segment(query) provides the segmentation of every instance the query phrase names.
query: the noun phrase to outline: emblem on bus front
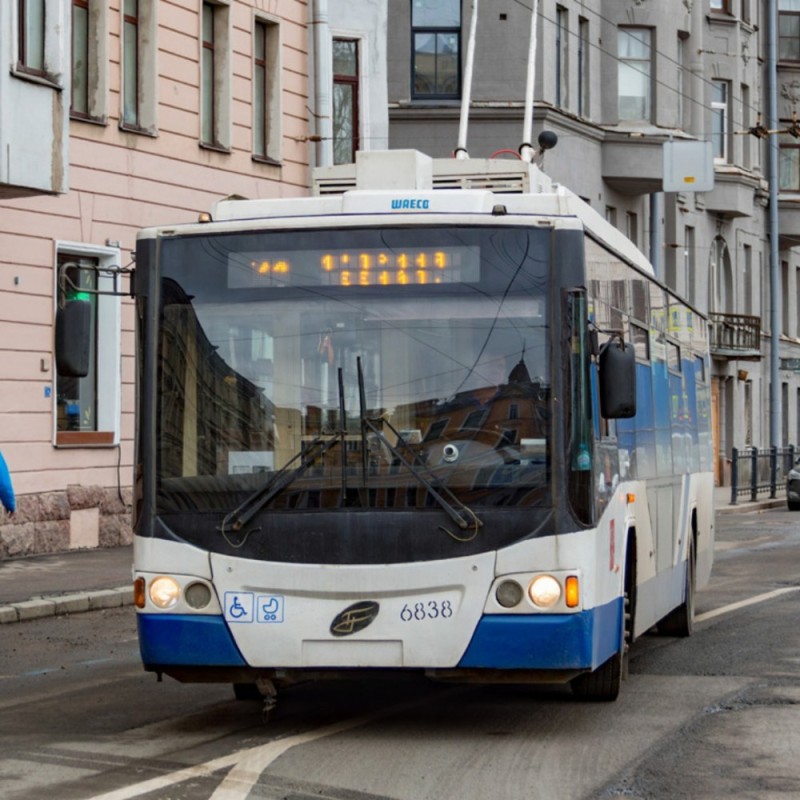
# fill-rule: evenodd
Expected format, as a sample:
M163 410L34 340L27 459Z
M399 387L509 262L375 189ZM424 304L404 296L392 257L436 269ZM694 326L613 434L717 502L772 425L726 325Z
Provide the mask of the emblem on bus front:
M365 628L373 622L377 616L380 608L378 603L374 601L361 601L348 607L335 616L331 624L330 631L333 636L340 637L351 635Z

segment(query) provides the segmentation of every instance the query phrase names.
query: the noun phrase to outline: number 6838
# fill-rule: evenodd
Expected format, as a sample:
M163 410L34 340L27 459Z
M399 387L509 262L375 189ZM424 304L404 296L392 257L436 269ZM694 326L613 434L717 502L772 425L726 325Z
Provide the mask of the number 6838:
M400 612L400 619L404 622L420 622L425 620L446 619L451 618L454 613L454 609L450 600L427 600L404 604Z

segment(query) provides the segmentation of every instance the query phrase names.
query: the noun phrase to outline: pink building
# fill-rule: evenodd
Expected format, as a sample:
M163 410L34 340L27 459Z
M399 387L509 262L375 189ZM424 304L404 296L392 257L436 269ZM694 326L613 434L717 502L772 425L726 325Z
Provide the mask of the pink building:
M256 198L308 194L310 158L309 7L300 0L4 0L0 5L0 268L0 447L12 473L18 508L13 517L0 510L0 557L128 542L133 455L135 358L134 349L135 308L130 298L103 292L126 291L137 229L145 226L193 220L215 200L233 194ZM91 299L94 353L86 379L58 377L53 361L58 337L54 323L58 301L78 292Z

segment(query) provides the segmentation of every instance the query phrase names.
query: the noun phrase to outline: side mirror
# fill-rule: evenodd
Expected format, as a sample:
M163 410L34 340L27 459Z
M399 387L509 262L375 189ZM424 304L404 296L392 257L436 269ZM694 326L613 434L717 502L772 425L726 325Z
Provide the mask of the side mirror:
M89 372L91 345L91 303L84 300L69 300L56 312L55 337L55 353L56 367L58 374L64 377L85 378Z
M599 394L601 415L606 419L629 418L636 416L636 368L635 353L632 344L627 344L617 339L611 339L602 345L599 354Z

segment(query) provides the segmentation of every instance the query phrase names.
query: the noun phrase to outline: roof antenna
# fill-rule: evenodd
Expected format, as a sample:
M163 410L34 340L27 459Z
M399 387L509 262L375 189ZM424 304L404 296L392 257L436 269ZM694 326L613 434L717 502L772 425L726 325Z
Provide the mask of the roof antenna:
M468 122L471 99L471 92L478 10L479 0L472 0L470 29L465 66L465 76L462 97L458 141L454 154L456 159L468 159L469 155L466 147Z
M523 128L523 141L519 149L521 160L530 163L535 155L535 151L531 143L532 135L532 125L535 83L535 70L537 35L538 0L534 0L532 9L528 59Z

